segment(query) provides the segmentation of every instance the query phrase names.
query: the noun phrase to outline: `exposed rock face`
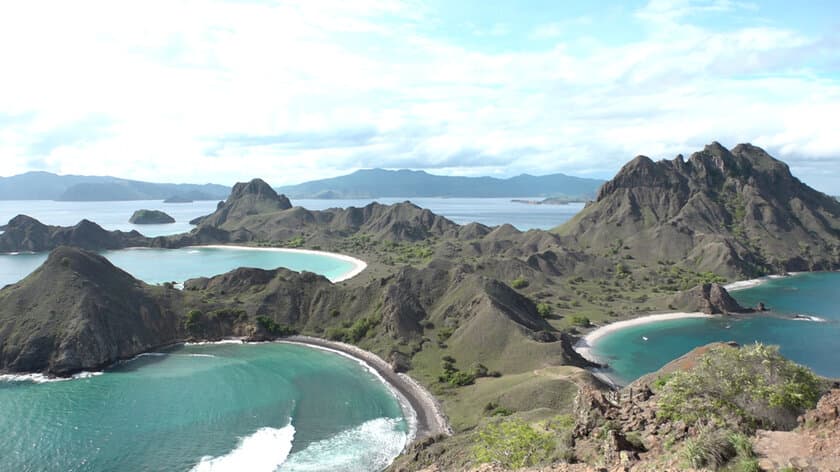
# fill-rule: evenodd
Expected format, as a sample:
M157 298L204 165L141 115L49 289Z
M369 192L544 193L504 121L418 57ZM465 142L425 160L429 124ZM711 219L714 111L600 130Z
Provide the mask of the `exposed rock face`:
M826 269L840 267L840 202L811 188L791 175L787 165L751 144L740 144L730 151L715 142L686 160L681 157L655 162L644 156L637 157L601 188L596 201L590 204L577 216L558 230L572 242L597 248L606 248L620 241L631 248L634 257L643 261L667 259L684 262L694 268L730 276L749 275L771 271Z
M130 223L139 225L146 224L168 224L175 223L175 219L163 211L142 209L134 212L129 220Z
M60 246L70 246L94 250L115 249L133 246L148 246L150 240L137 232L107 231L96 224L87 220L83 220L76 225L71 227L47 226L32 218L24 215L18 215L7 223L4 233L0 235L0 252L27 251L39 252L52 250Z
M127 358L177 339L179 334L178 319L173 312L179 301L178 291L149 287L114 266L103 257L78 249L62 247L52 252L45 263L27 278L0 291L0 370L18 372L41 372L60 375L101 368L119 359Z
M278 195L267 183L260 179L255 179L246 183L237 183L233 188L230 196L215 212L202 220L200 224L222 227L228 222L233 223L254 214L275 212L292 208L290 201L283 195Z
M731 297L724 287L716 283L704 284L687 291L678 294L674 296L673 303L677 308L690 312L700 312L710 314L747 313L755 310L742 307L735 299Z

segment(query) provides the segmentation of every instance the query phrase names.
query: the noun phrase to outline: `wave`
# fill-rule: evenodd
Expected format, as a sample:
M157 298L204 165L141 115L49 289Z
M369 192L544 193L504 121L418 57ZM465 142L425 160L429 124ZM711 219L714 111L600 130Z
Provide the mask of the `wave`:
M191 342L187 342L182 345L186 346L210 345L223 344L245 344L245 341L238 339L226 339L219 341L209 341Z
M68 377L56 377L38 373L18 374L4 374L0 375L0 381L9 382L29 382L41 384L42 383L48 383L91 378L97 376L102 375L102 372L95 372L83 371Z
M794 314L792 318L793 320L802 321L820 322L821 323L822 323L829 321L823 318L811 315L798 314Z
M403 420L392 418L379 418L365 422L359 426L342 432L330 438L312 443L301 450L291 454L278 470L282 472L297 472L310 471L353 472L361 470L381 470L388 466L405 447L408 437L407 433L399 428Z
M227 454L219 457L204 457L191 471L196 472L252 471L257 472L262 471L273 472L286 460L291 450L295 431L294 427L290 424L282 428L262 427L249 436L242 438L236 448Z

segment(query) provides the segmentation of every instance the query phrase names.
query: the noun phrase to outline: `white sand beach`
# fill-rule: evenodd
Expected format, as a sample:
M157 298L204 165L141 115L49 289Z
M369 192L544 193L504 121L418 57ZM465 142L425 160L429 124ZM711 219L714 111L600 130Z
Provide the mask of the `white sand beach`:
M706 318L715 316L698 312L692 313L679 312L675 313L656 314L644 316L627 320L619 321L601 326L587 334L575 344L574 349L586 359L592 362L601 363L592 353L592 349L598 339L608 334L628 327L663 321L691 318Z
M330 279L334 283L338 283L352 278L364 271L367 266L366 262L354 257L338 253L306 249L281 248L265 247L259 247L236 245L206 245L202 246L190 246L190 248L204 248L248 250L274 252L284 252L306 254L318 255L330 257L344 261L349 262L353 265L353 269L340 277L335 279Z

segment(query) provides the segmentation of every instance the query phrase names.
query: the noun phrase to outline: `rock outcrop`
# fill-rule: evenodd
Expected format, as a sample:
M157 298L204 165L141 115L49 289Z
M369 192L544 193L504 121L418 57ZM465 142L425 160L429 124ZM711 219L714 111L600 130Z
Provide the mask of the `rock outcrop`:
M645 156L639 156L623 167L617 175L600 189L597 199L572 220L557 230L569 243L599 249L609 248L619 241L630 248L630 255L644 262L654 262L665 259L680 261L696 270L713 272L727 276L755 275L770 272L840 268L840 202L807 186L794 177L786 164L773 158L760 148L741 143L730 151L715 141L686 160L682 157L656 162Z
M681 292L673 297L672 305L678 309L690 312L700 312L708 314L720 314L743 313L753 312L754 310L750 308L744 308L730 295L724 287L716 283L710 283L701 285L687 291Z
M128 221L133 224L143 225L148 224L168 224L175 223L175 219L163 211L142 209L134 212Z

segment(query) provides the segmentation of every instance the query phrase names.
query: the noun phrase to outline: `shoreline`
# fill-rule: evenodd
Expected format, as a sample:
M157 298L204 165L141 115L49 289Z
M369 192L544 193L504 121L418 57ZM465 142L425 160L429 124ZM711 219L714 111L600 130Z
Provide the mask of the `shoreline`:
M576 342L572 348L583 357L591 362L602 364L603 362L596 357L592 353L597 340L609 334L629 327L664 321L694 318L710 318L716 316L698 312L689 313L685 312L677 312L675 313L653 314L615 322L600 326L585 335Z
M353 345L308 336L296 335L274 341L282 343L295 344L328 351L351 358L372 370L397 397L410 424L410 433L405 448L417 441L440 435L451 435L452 431L442 411L442 407L435 397L414 379L403 373L397 373L392 370L389 364L377 355Z
M333 283L339 283L350 279L360 274L366 269L368 264L362 260L348 255L324 251L308 249L270 247L259 247L236 245L222 245L217 244L213 245L186 246L185 248L231 249L273 252L284 252L325 256L353 264L353 269L340 277L329 280Z

